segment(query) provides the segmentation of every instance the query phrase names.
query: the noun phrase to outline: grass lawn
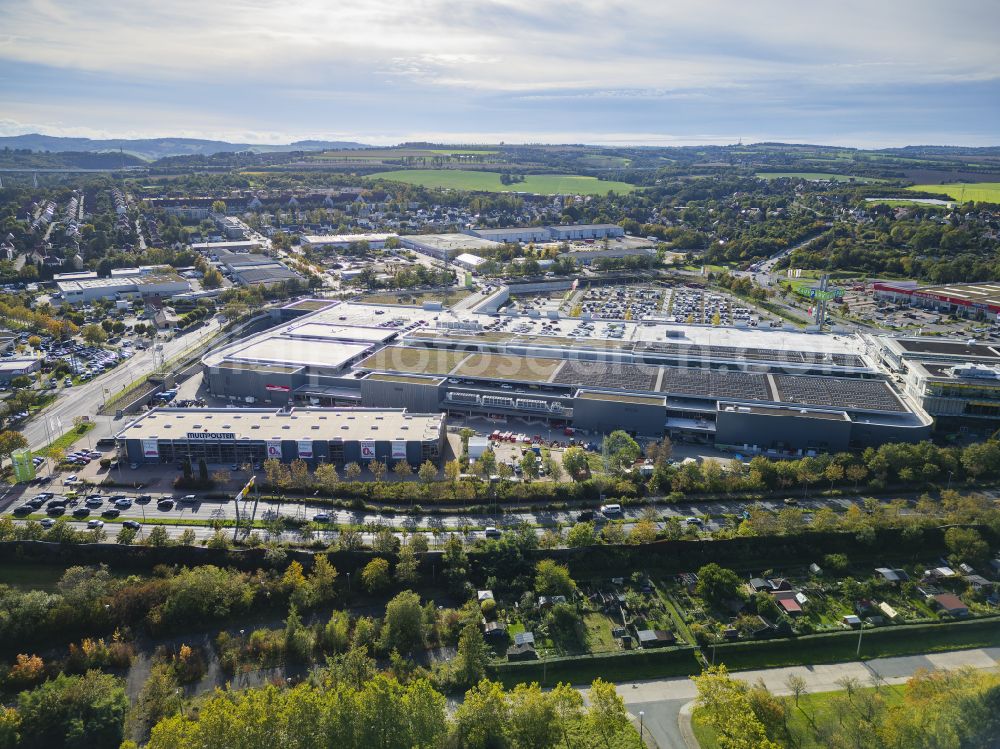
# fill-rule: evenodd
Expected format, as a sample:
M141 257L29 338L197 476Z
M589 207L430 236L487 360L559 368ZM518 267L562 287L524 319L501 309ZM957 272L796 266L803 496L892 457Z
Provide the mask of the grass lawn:
M386 304L421 305L426 302L441 302L447 306L455 304L471 295L473 291L457 288L450 292L435 291L414 292L400 291L370 294L360 297L362 303Z
M829 722L833 714L833 702L842 692L837 691L802 695L796 707L793 698L789 697L790 707L788 724L789 732L798 741L795 745L800 749L824 749L826 744L818 743L810 724L809 717L819 725ZM701 749L716 749L718 745L715 731L706 723L704 714L700 709L696 709L692 717L692 726ZM890 705L900 704L903 700L905 685L882 686L880 691L885 702ZM864 692L874 691L874 687L858 690Z
M496 192L524 192L544 194L579 194L602 195L608 192L629 193L636 189L634 185L621 182L599 180L589 176L551 174L527 175L524 181L507 185L501 184L499 173L485 171L416 169L376 173L373 178L391 180L433 188L446 188L460 190Z
M874 179L830 173L814 172L759 172L754 175L759 178L768 180L782 178L796 178L808 180L825 180L839 182L848 182L853 181L861 183L876 182L880 181Z
M968 201L1000 203L1000 182L985 183L962 183L935 185L916 185L905 189L914 191L945 194L956 200L964 202Z
M590 652L617 652L619 648L616 640L612 637L610 620L602 614L596 613L589 613L584 616L584 624L586 628L587 645Z

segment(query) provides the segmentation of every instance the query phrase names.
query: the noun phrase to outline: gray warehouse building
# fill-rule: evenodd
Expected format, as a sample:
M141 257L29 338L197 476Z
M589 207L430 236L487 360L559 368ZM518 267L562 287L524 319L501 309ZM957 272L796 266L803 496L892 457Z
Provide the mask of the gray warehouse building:
M405 409L413 414L441 412L457 418L484 417L501 422L516 419L603 434L620 428L640 436L716 445L748 454L796 455L926 439L933 423L929 415L893 387L891 380L873 364L860 338L643 323L625 322L617 339L483 330L483 321L495 318L475 313L430 313L417 307L379 307L362 303L307 300L285 311L304 315L205 355L206 381L212 394L240 403L269 403L278 406L356 406Z
M440 414L412 414L403 409L297 409L247 409L164 408L148 411L117 435L120 453L133 463L169 463L185 459L216 464L260 463L271 458L286 462L301 459L312 465L327 462L339 465L354 462L363 464L376 459L390 466L401 460L417 466L428 460L436 463L440 459L445 431L445 418Z

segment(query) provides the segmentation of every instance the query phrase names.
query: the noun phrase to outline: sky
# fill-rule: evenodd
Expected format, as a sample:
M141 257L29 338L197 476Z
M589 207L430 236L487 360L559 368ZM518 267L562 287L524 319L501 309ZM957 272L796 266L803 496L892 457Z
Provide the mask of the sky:
M660 145L778 141L872 147L914 145L1000 145L1000 4L994 0L837 0L574 0L147 0L0 0L0 132L103 137L203 137L255 143L284 143L301 139L355 140L378 145L417 140L463 143L526 142Z

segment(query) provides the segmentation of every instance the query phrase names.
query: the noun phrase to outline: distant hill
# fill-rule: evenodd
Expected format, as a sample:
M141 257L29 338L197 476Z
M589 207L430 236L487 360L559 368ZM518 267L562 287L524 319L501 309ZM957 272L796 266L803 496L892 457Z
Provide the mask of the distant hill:
M121 150L148 160L153 160L170 156L193 155L209 155L222 152L250 151L259 153L307 150L333 150L363 148L368 146L359 142L307 140L285 145L252 144L202 139L179 138L125 139L100 139L61 137L36 134L0 137L0 149L27 149L33 151L64 152L68 151L83 152L104 152Z
M121 153L114 151L95 152L91 151L67 151L53 152L33 151L25 149L10 149L0 147L0 168L8 169L105 170L116 170L126 167L144 166L148 164L146 160L127 152Z

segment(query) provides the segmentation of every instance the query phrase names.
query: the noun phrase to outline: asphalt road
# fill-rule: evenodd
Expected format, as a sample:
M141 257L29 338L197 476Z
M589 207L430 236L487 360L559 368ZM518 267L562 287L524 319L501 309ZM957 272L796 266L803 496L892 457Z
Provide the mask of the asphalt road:
M333 541L337 537L337 526L351 526L363 529L389 527L401 536L404 530L411 535L420 531L432 541L435 533L464 533L467 539L483 538L485 529L490 526L502 529L528 523L540 535L547 529L559 527L566 528L577 522L579 511L510 511L482 514L457 513L447 514L402 514L340 509L301 501L285 501L259 500L255 518L260 521L279 515L309 522L319 511L329 515L329 522L310 526L315 538ZM181 492L153 492L151 501L145 504L134 504L107 523L107 532L117 531L118 523L129 518L143 523L154 517L174 537L187 528L194 528L198 539L212 537L212 521L236 519L236 507L232 501L199 498L191 503L177 502L172 509L160 509L157 504L160 499L169 498L180 499ZM740 515L747 507L747 502L722 500L657 505L655 509L659 521L675 516L685 524L688 518L700 518L699 527L706 531L718 530L728 522L724 515ZM851 505L860 503L860 497L797 500L797 506L808 512L827 506L842 513ZM99 493L106 499L99 507L93 508L87 519L100 518L103 511L111 507L108 496L121 494L134 499L140 492L115 489L91 489L88 493ZM627 508L619 516L627 533L643 513L643 508ZM32 489L16 499L12 495L4 511L11 512L44 489ZM43 490L59 495L72 487L57 480ZM781 500L768 500L758 503L768 510L779 510L785 506ZM299 531L284 531L280 540L298 542L302 540ZM252 512L252 504L241 504L241 512ZM371 540L372 533L365 531L362 536L366 542ZM606 520L597 512L595 520L600 523ZM85 519L78 523L85 528Z
M966 667L981 669L996 668L1000 659L1000 648L987 648L921 655L874 659L868 661L810 666L800 666L740 672L732 675L749 683L762 680L772 693L780 695L791 694L785 683L792 674L803 677L809 692L826 692L840 690L839 681L852 676L867 686L876 675L890 684L903 683L919 669L955 669ZM691 701L697 696L696 686L689 678L678 678L618 684L617 691L634 717L643 712L643 728L661 749L698 749L688 729L688 717L681 721L682 713L689 713Z
M21 430L33 450L42 448L71 428L77 417L88 417L99 425L91 434L92 441L109 436L113 427L111 417L98 417L97 412L106 399L114 396L134 381L147 375L154 370L154 351L151 347L144 351L140 351L110 371L82 385L61 389L55 401L40 414L31 419ZM162 345L162 361L166 361L218 332L219 324L214 318L197 331L166 341L157 341L157 345Z

